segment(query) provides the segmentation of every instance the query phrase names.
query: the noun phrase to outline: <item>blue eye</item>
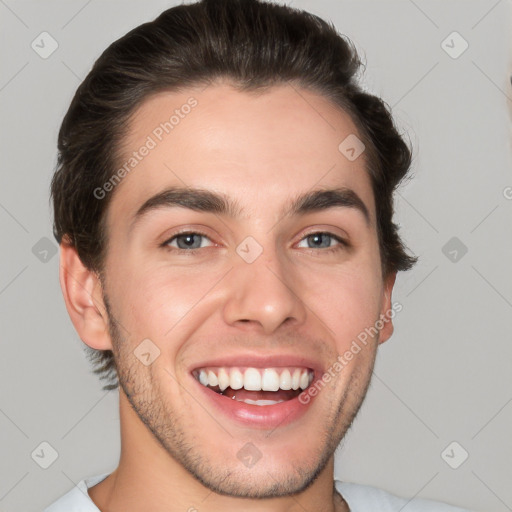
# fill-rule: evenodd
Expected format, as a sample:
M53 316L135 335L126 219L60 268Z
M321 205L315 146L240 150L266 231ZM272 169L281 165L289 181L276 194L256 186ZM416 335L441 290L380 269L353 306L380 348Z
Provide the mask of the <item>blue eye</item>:
M186 233L181 233L174 236L162 244L167 247L171 247L180 250L188 251L202 248L202 239L210 240L207 236L201 233L193 232L184 232ZM176 243L176 245L172 244Z
M202 233L190 231L191 232L183 232L175 235L163 243L161 246L168 250L173 251L194 253L196 251L203 248L209 247L214 245L208 236ZM332 252L340 250L349 246L348 242L337 236L328 232L314 232L305 236L299 243L299 245L305 242L308 244L305 248L310 249L319 249L323 252ZM208 245L203 245L204 241L209 241ZM331 243L336 242L334 245Z
M311 233L302 239L301 244L302 241L311 242L315 245L306 247L312 249L318 248L323 249L325 248L330 249L335 249L339 248L339 245L343 246L347 245L345 241L338 237L330 233L326 232L314 232L316 233ZM338 244L333 247L329 241L335 240Z

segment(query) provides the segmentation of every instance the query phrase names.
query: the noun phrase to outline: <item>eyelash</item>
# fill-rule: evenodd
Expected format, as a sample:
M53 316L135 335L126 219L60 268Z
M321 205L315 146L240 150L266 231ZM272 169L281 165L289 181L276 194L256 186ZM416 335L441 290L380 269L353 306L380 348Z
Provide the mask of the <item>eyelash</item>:
M161 244L161 247L170 252L177 252L182 254L186 253L191 255L195 255L200 250L205 248L182 249L168 246L170 243L180 237L190 235L198 235L210 240L209 236L199 231L183 231L185 232L178 233L174 235ZM326 235L338 242L338 245L327 248L318 248L324 253L333 253L346 248L351 247L349 243L340 237L329 232L325 231L315 231L305 235L300 241L302 241L314 235ZM309 251L315 251L315 248L308 248Z

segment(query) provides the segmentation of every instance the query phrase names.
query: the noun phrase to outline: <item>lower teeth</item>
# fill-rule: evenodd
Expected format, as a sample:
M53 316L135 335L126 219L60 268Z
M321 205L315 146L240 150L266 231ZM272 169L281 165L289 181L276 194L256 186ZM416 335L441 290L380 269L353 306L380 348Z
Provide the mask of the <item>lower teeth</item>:
M236 401L241 401L248 404L261 406L272 405L283 402L285 400L280 400L276 401L272 400L261 400L241 399L243 400L238 400ZM235 399L235 397L232 398Z

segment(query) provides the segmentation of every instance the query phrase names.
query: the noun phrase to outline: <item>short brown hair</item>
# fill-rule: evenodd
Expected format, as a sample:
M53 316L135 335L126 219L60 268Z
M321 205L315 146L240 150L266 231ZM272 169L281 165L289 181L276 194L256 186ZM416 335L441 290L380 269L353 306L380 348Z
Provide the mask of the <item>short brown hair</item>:
M323 95L350 115L366 147L365 156L376 204L377 227L383 275L411 268L417 259L408 255L398 233L398 226L393 223L393 193L410 168L411 151L396 129L390 110L381 99L362 90L355 80L362 63L352 42L337 32L333 25L312 14L289 7L257 0L203 0L193 4L175 6L165 11L153 21L138 26L113 43L104 51L77 90L61 125L58 140L58 161L51 185L51 195L54 207L54 236L60 244L64 236L76 249L83 265L101 275L103 271L108 238L105 226L106 211L113 193L99 200L93 192L112 177L119 164L121 144L126 133L130 117L141 103L151 95L166 90L171 91L213 82L219 78L226 78L241 91L252 91L279 84L292 83ZM115 365L112 351L88 350L96 372L111 382L104 389L117 388Z

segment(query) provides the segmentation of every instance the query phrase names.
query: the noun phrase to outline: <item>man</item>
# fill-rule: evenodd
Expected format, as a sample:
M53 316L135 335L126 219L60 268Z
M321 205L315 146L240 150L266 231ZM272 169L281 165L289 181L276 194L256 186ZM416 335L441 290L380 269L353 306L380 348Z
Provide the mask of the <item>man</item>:
M78 90L60 129L58 167L52 183L55 235L61 246L61 284L68 312L108 390L120 385L121 457L117 470L81 481L78 486L45 510L49 512L70 511L335 511L462 510L430 501L401 499L372 487L333 481L334 452L358 412L368 388L378 345L392 336L394 307L391 296L397 271L409 269L416 260L406 253L393 222L393 192L410 167L411 155L383 103L354 83L359 61L353 46L320 18L290 8L251 0L207 0L167 10L153 22L139 26L106 49Z

